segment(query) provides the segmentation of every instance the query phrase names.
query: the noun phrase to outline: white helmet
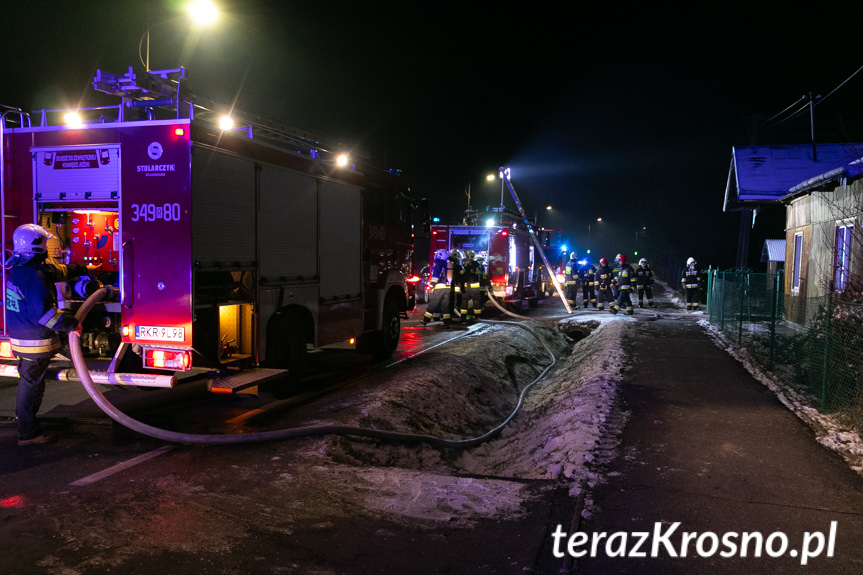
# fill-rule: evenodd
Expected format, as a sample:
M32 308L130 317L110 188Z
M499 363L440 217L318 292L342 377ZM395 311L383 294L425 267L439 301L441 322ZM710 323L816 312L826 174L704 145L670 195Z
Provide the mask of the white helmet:
M461 260L462 256L460 251L457 249L452 249L449 254L449 258L456 261Z
M448 251L445 249L440 249L435 252L434 259L439 260L446 260L448 256Z
M648 263L646 259L647 258L641 258L639 261L639 265L642 266L646 266Z
M693 257L689 257L687 261L687 266L689 266L693 265L697 263L695 259Z
M55 237L42 227L35 224L24 224L15 229L13 233L13 255L18 257L18 263L25 263L30 260L35 256L47 253L47 245L48 239Z
M472 250L466 250L465 253L465 259L473 260L475 257L475 252Z

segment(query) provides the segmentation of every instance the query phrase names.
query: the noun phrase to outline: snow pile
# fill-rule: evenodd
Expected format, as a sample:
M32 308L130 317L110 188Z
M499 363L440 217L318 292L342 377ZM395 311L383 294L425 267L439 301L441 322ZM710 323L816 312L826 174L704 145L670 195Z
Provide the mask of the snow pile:
M463 453L459 463L462 469L471 473L523 478L549 478L561 475L573 479L596 480L588 467L603 454L608 455L624 422L616 412L618 388L625 367L623 339L628 323L620 320L605 323L589 337L575 344L569 357L565 358L553 375L529 394L518 418L496 439Z
M863 443L857 432L843 424L836 415L823 413L815 407L815 399L809 394L793 385L791 375L782 373L783 367L778 365L775 371L766 371L755 362L746 347L732 343L716 328L705 319L698 323L705 328L716 344L740 362L749 373L772 391L782 403L815 431L818 442L839 454L855 472L863 476Z
M619 319L602 323L582 317L559 323L527 322L534 333L509 325L484 325L472 333L398 366L383 382L331 404L324 415L317 409L317 423L330 422L455 439L479 437L510 417L522 390L533 382L551 362L548 349L558 358L552 370L528 389L522 406L500 433L474 448L435 449L424 443L407 444L352 437L328 436L309 446L308 456L329 468L356 475L364 484L365 507L400 517L469 522L473 516L515 515L528 492L518 480L562 478L571 483L571 493L576 494L582 482L594 484L602 478L590 466L613 457L624 418L617 403L618 385L627 361L623 341L629 322Z

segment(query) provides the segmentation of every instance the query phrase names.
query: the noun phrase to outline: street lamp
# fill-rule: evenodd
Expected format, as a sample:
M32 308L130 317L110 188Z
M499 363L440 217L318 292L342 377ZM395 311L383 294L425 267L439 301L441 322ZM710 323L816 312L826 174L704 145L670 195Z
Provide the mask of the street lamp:
M646 231L646 227L642 227L641 229L637 229L635 232L635 241L634 256L638 256L638 236L641 231Z
M477 225L476 216L476 210L473 210L471 202L471 184L480 180L469 180L465 185L465 191L468 201L468 207L466 211L465 224L468 225ZM489 174L484 178L488 182L493 182L496 177L494 174Z
M592 222L589 221L588 228L588 240L587 253L590 253L591 239L591 228ZM595 220L598 222L602 222L602 219L603 218L599 217Z
M215 22L219 16L219 10L211 0L194 0L188 5L187 12L193 24L209 25ZM149 5L148 3L147 28L144 36L141 41L145 43L145 57L143 63L147 72L150 72L150 33L151 27L149 23ZM139 59L140 57L140 42L139 44Z

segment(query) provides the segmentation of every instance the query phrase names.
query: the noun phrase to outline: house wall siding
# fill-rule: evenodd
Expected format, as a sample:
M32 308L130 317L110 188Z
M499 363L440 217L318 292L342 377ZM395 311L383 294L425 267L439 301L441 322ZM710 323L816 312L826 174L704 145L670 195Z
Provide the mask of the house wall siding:
M863 245L860 224L863 219L863 180L859 179L845 185L839 184L826 191L818 191L795 199L786 206L786 216L787 262L793 262L794 246L794 234L802 230L804 234L803 261L801 267L801 282L800 291L794 295L801 297L820 297L830 292L834 269L834 250L836 227L839 223L854 224L852 248L851 274L860 276L863 271ZM793 271L792 266L786 266L788 273L786 279L786 293L791 294Z

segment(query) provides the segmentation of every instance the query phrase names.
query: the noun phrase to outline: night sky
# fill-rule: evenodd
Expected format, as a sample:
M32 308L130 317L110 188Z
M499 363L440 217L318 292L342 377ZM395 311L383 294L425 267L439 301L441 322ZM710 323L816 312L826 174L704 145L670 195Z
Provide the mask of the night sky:
M137 51L149 24L151 68L187 67L189 84L214 99L364 148L379 167L401 169L414 190L430 198L432 213L448 223L460 219L467 205L466 186L470 181L473 208L500 205L500 183L485 184L484 176L508 165L524 206L543 226L561 229L571 246L583 253L590 235L594 258L633 252L637 240L640 257L677 261L694 255L702 266L733 267L741 216L721 212L732 145L809 143L809 112L782 122L788 114L766 121L810 92L823 97L814 110L817 142L863 142L863 72L832 92L863 65L857 30L861 14L823 2L800 7L785 3L388 2L312 2L240 0L217 2L224 12L217 28L191 31L178 0L27 1L5 10L1 103L31 110L107 102L89 88L97 67L122 75L129 66L144 71ZM761 213L752 234L749 265L759 270L762 239L784 237L783 207Z

